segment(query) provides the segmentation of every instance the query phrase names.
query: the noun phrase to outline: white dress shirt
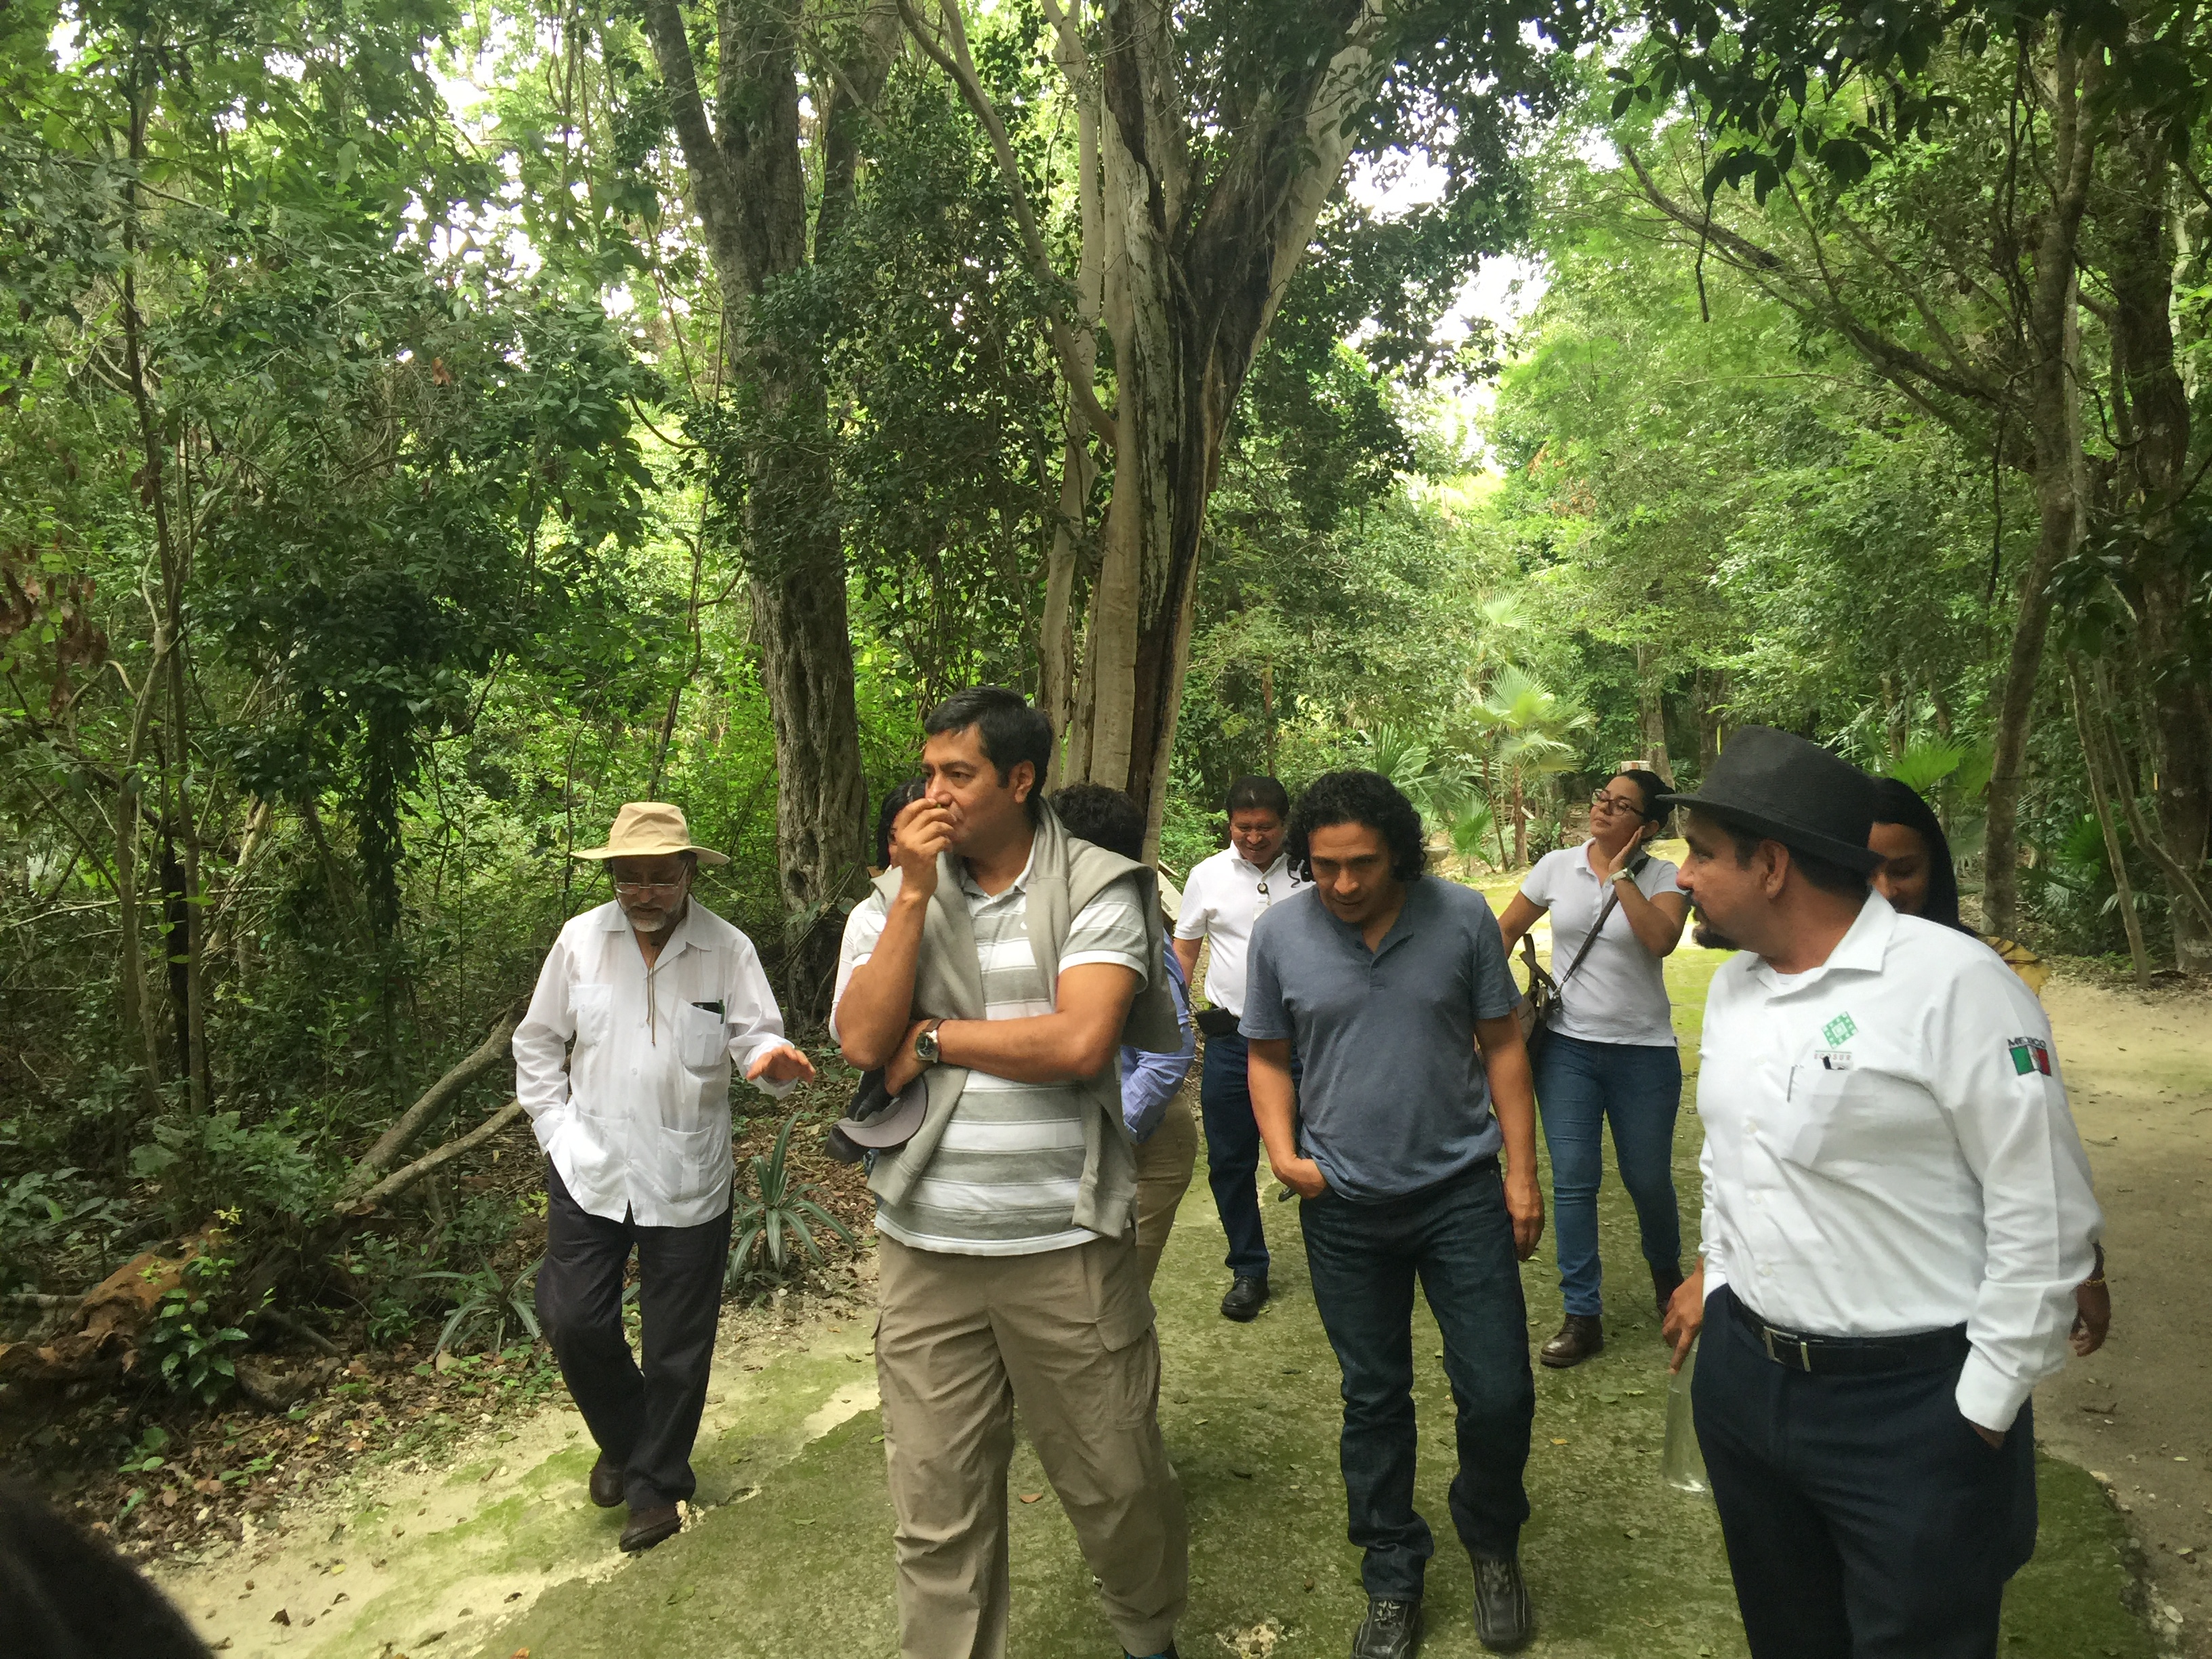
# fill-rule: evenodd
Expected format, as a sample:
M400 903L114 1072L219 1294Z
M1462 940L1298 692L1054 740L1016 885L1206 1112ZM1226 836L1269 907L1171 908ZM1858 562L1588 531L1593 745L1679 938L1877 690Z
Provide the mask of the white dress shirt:
M573 1197L590 1214L652 1226L690 1226L713 1220L730 1206L732 1169L730 1089L733 1062L740 1072L785 1038L780 1012L751 941L694 898L649 972L630 924L613 901L570 919L545 960L527 1012L514 1034L517 1097L530 1115L537 1139ZM753 1085L779 1099L796 1085L793 1080Z
M1265 872L1247 861L1232 846L1201 861L1189 873L1174 936L1182 939L1208 939L1211 945L1204 989L1211 1005L1242 1017L1246 984L1246 957L1252 931L1260 915L1305 884L1291 874L1286 854L1280 853Z
M1749 952L1735 955L1715 974L1705 1015L1698 1104L1705 1125L1703 1238L1707 1294L1724 1283L1765 1322L1808 1334L1879 1337L1965 1325L1971 1346L1954 1396L1966 1418L2003 1431L2038 1382L2064 1363L2077 1284L2090 1274L2101 1218L2040 1005L1997 955L1970 935L1897 912L1875 893L1824 965L1786 977Z

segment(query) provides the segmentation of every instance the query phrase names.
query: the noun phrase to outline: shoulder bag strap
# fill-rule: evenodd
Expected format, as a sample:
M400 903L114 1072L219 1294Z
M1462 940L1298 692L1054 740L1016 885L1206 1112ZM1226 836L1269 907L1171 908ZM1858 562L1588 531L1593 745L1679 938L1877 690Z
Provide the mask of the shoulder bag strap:
M1562 988L1584 962L1619 901L1618 889L1613 881L1609 879L1606 883L1607 892L1591 929L1576 954L1565 973L1559 977L1556 985ZM1650 854L1640 853L1624 868L1632 877L1638 876L1649 860Z

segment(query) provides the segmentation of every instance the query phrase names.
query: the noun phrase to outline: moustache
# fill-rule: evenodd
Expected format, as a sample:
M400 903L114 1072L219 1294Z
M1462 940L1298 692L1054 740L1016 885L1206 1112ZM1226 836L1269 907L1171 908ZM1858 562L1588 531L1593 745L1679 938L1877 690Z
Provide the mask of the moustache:
M1692 936L1693 943L1701 948L1713 950L1736 951L1741 948L1714 927L1701 908L1693 902L1690 912L1692 920Z

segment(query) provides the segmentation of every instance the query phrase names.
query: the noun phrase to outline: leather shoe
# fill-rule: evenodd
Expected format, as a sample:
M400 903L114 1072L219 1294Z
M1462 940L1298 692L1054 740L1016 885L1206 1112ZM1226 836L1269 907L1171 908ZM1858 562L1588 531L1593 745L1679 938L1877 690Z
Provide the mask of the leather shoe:
M1165 1649L1158 1655L1153 1656L1153 1659L1181 1659L1175 1642L1170 1640ZM1124 1659L1137 1659L1136 1656L1128 1655L1124 1649Z
M1350 1659L1412 1659L1419 1648L1420 1638L1420 1598L1406 1600L1372 1596L1366 1616L1355 1636Z
M620 1536L619 1546L623 1552L640 1553L650 1549L681 1530L681 1516L676 1504L668 1504L631 1508L629 1523Z
M1494 1651L1510 1651L1526 1644L1533 1632L1533 1618L1528 1593L1516 1559L1474 1558L1474 1613L1478 1637L1485 1647Z
M1685 1279L1678 1263L1663 1266L1653 1265L1651 1270L1656 1309L1663 1322L1673 1297Z
M1604 1340L1601 1317L1567 1315L1559 1332L1540 1349L1540 1360L1547 1367L1561 1369L1571 1367L1604 1351Z
M1240 1322L1248 1322L1255 1319L1269 1296L1268 1282L1266 1277L1240 1274L1235 1277L1232 1285L1219 1305L1222 1316Z
M589 1494L592 1502L598 1507L610 1509L622 1504L624 1500L626 1480L624 1468L602 1452L592 1468L589 1478Z

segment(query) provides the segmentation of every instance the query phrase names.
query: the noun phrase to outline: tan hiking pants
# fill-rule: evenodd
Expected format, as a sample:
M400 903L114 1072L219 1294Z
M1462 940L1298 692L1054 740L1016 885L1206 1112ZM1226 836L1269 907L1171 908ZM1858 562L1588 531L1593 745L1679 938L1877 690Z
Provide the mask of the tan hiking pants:
M1136 1148L1138 1182L1136 1194L1137 1247L1144 1283L1149 1288L1155 1277L1182 1199L1191 1183L1198 1148L1197 1128L1187 1093L1178 1091L1153 1133Z
M1158 1353L1151 1305L1133 1243L1104 1240L1033 1255L984 1257L920 1251L881 1237L877 1360L895 1532L902 1659L1002 1659L1006 1652L1009 1591L1007 1482L1016 1407L1101 1589L1107 1618L1128 1653L1152 1656L1166 1648L1186 1601L1187 1535L1182 1495L1158 1429Z

